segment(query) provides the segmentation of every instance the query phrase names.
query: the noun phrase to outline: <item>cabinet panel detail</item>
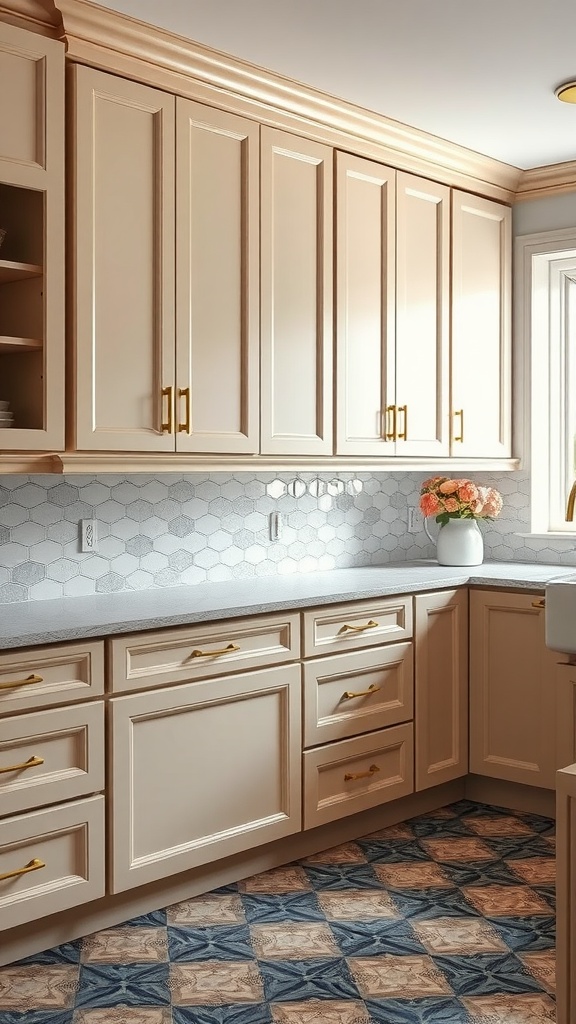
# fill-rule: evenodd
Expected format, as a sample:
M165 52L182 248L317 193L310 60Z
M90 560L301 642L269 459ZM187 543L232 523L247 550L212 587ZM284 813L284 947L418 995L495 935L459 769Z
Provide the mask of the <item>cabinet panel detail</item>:
M412 634L412 597L395 597L378 601L359 601L346 605L337 605L304 612L304 657L316 654L323 654L356 649L409 638Z
M14 713L101 695L104 690L104 645L102 641L87 641L83 643L65 644L0 654L0 713Z

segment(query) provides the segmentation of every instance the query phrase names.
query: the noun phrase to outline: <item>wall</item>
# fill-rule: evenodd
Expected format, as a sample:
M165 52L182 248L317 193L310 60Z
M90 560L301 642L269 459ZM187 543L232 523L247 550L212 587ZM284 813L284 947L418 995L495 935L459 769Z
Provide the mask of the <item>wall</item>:
M295 572L432 557L435 553L419 521L417 534L407 533L408 506L416 506L424 474L406 473L328 475L227 474L148 477L78 476L0 477L0 603L153 588ZM504 497L504 511L496 521L482 524L487 558L576 563L573 542L525 539L517 534L528 529L528 477L527 473L471 474L478 483L496 485ZM79 520L93 517L98 521L99 549L95 554L79 552ZM284 523L280 540L269 540L268 515L279 510Z

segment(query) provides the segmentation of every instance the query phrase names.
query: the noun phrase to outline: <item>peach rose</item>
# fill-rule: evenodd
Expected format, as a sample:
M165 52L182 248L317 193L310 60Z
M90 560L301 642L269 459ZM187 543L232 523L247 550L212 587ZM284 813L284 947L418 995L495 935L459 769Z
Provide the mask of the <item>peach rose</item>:
M486 497L482 511L482 515L493 517L499 515L503 506L502 498L499 492L493 488L490 488Z
M461 502L471 505L477 502L479 496L477 486L470 481L463 481L458 488L458 497Z
M459 511L460 506L456 498L450 497L445 499L444 504L445 510L448 512L455 512Z
M439 490L441 494L446 495L450 495L455 493L458 489L458 481L451 479L449 479L439 485Z
M437 496L432 493L424 493L420 499L420 509L425 517L432 516L438 513L440 508L439 502Z

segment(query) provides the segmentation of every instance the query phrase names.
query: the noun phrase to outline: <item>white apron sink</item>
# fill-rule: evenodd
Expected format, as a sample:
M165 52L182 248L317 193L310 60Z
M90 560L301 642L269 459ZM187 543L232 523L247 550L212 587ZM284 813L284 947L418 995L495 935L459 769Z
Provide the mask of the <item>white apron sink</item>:
M569 654L576 654L576 573L555 579L546 585L545 592L546 597L545 610L545 638L546 646L552 650Z

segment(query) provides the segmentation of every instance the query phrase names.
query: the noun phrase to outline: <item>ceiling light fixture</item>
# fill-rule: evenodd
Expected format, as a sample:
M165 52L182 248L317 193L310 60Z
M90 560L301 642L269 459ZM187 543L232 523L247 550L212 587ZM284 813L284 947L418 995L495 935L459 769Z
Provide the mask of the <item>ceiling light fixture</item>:
M555 90L555 94L558 99L570 103L576 103L576 81L572 81L566 82L561 85Z

